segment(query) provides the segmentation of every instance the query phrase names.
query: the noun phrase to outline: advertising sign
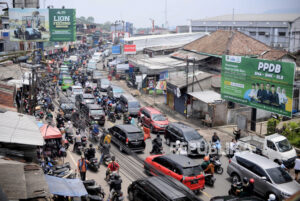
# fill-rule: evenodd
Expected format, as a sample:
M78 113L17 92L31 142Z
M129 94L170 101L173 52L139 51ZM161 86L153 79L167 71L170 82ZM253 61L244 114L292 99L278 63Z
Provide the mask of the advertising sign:
M124 54L136 54L136 45L124 45Z
M112 54L121 54L121 46L119 45L115 45L117 46L112 46Z
M75 9L49 9L49 14L50 34L50 41L75 41L76 39L76 13Z
M10 41L36 41L40 42L45 41L49 41L50 36L49 29L49 14L48 9L25 8L24 9L20 8L10 8L9 10L10 36Z
M291 63L250 58L224 55L222 58L221 87L221 95L223 99L261 109L271 112L287 116L292 116L293 92L294 74L295 68L295 64Z

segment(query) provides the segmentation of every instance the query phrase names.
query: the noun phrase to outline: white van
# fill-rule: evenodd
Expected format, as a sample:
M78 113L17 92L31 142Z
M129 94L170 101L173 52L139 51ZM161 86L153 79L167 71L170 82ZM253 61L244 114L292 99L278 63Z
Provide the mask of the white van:
M102 58L102 52L97 52L93 54L95 55L91 56L93 57L91 58L97 62L100 62Z
M96 69L97 67L97 61L92 59L90 60L89 60L87 68L87 73L90 75L92 71Z

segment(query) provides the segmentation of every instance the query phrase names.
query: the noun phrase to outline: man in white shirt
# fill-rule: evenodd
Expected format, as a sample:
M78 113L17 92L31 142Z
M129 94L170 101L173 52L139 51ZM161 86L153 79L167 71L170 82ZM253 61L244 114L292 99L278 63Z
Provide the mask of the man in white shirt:
M295 161L295 167L294 165L295 173L295 180L298 181L298 175L300 172L300 156L299 154Z

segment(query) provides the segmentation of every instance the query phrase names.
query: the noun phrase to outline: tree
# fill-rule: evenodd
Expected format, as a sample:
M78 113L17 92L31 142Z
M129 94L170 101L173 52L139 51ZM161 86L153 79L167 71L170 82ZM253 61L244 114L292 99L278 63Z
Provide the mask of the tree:
M86 20L91 23L94 23L94 17L90 16L86 19Z
M82 16L78 19L85 21L86 20L84 16Z

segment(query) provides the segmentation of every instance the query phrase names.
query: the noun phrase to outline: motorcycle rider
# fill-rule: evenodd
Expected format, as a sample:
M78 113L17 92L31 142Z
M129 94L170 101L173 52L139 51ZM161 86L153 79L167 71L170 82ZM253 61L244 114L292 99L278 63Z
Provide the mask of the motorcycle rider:
M244 177L243 180L243 189L241 193L240 192L240 197L249 196L253 195L254 191L254 180L252 177L250 180L246 177Z
M154 154L161 153L162 141L162 139L161 139L159 134L158 133L155 139L153 139L152 144L152 152L151 150L150 154L156 153Z
M110 152L110 143L109 145L107 141L105 141L104 144L101 149L101 156L99 162L100 160L99 164L101 164L105 155L108 155Z
M90 144L88 149L86 151L87 154L86 155L87 160L90 160L91 158L95 158L95 155L96 151L94 147L93 148L93 144Z
M110 163L109 164L107 168L106 174L106 178L105 178L108 182L110 178L109 178L111 173L116 172L118 172L120 167L118 163L116 162L115 161L115 156L112 156L111 158L112 162Z
M201 165L202 168L206 174L210 174L214 175L214 165L210 162L209 157L210 156L206 156L205 155L204 160Z
M81 141L81 136L79 132L77 132L75 138L75 142L73 150L75 152L77 147L80 145L81 145L82 139Z
M121 191L121 189L122 179L121 179L119 174L117 173L113 173L115 174L112 174L111 180L108 182L110 187L110 193L108 199L108 201L110 201L110 199L112 199L115 192Z
M218 141L220 142L220 138L218 136L216 132L215 131L212 137L212 142L215 143Z
M95 134L99 134L99 125L95 122L93 122L93 127L92 132L95 136Z
M57 127L60 128L64 126L64 121L61 114L59 112L56 119L57 123Z

